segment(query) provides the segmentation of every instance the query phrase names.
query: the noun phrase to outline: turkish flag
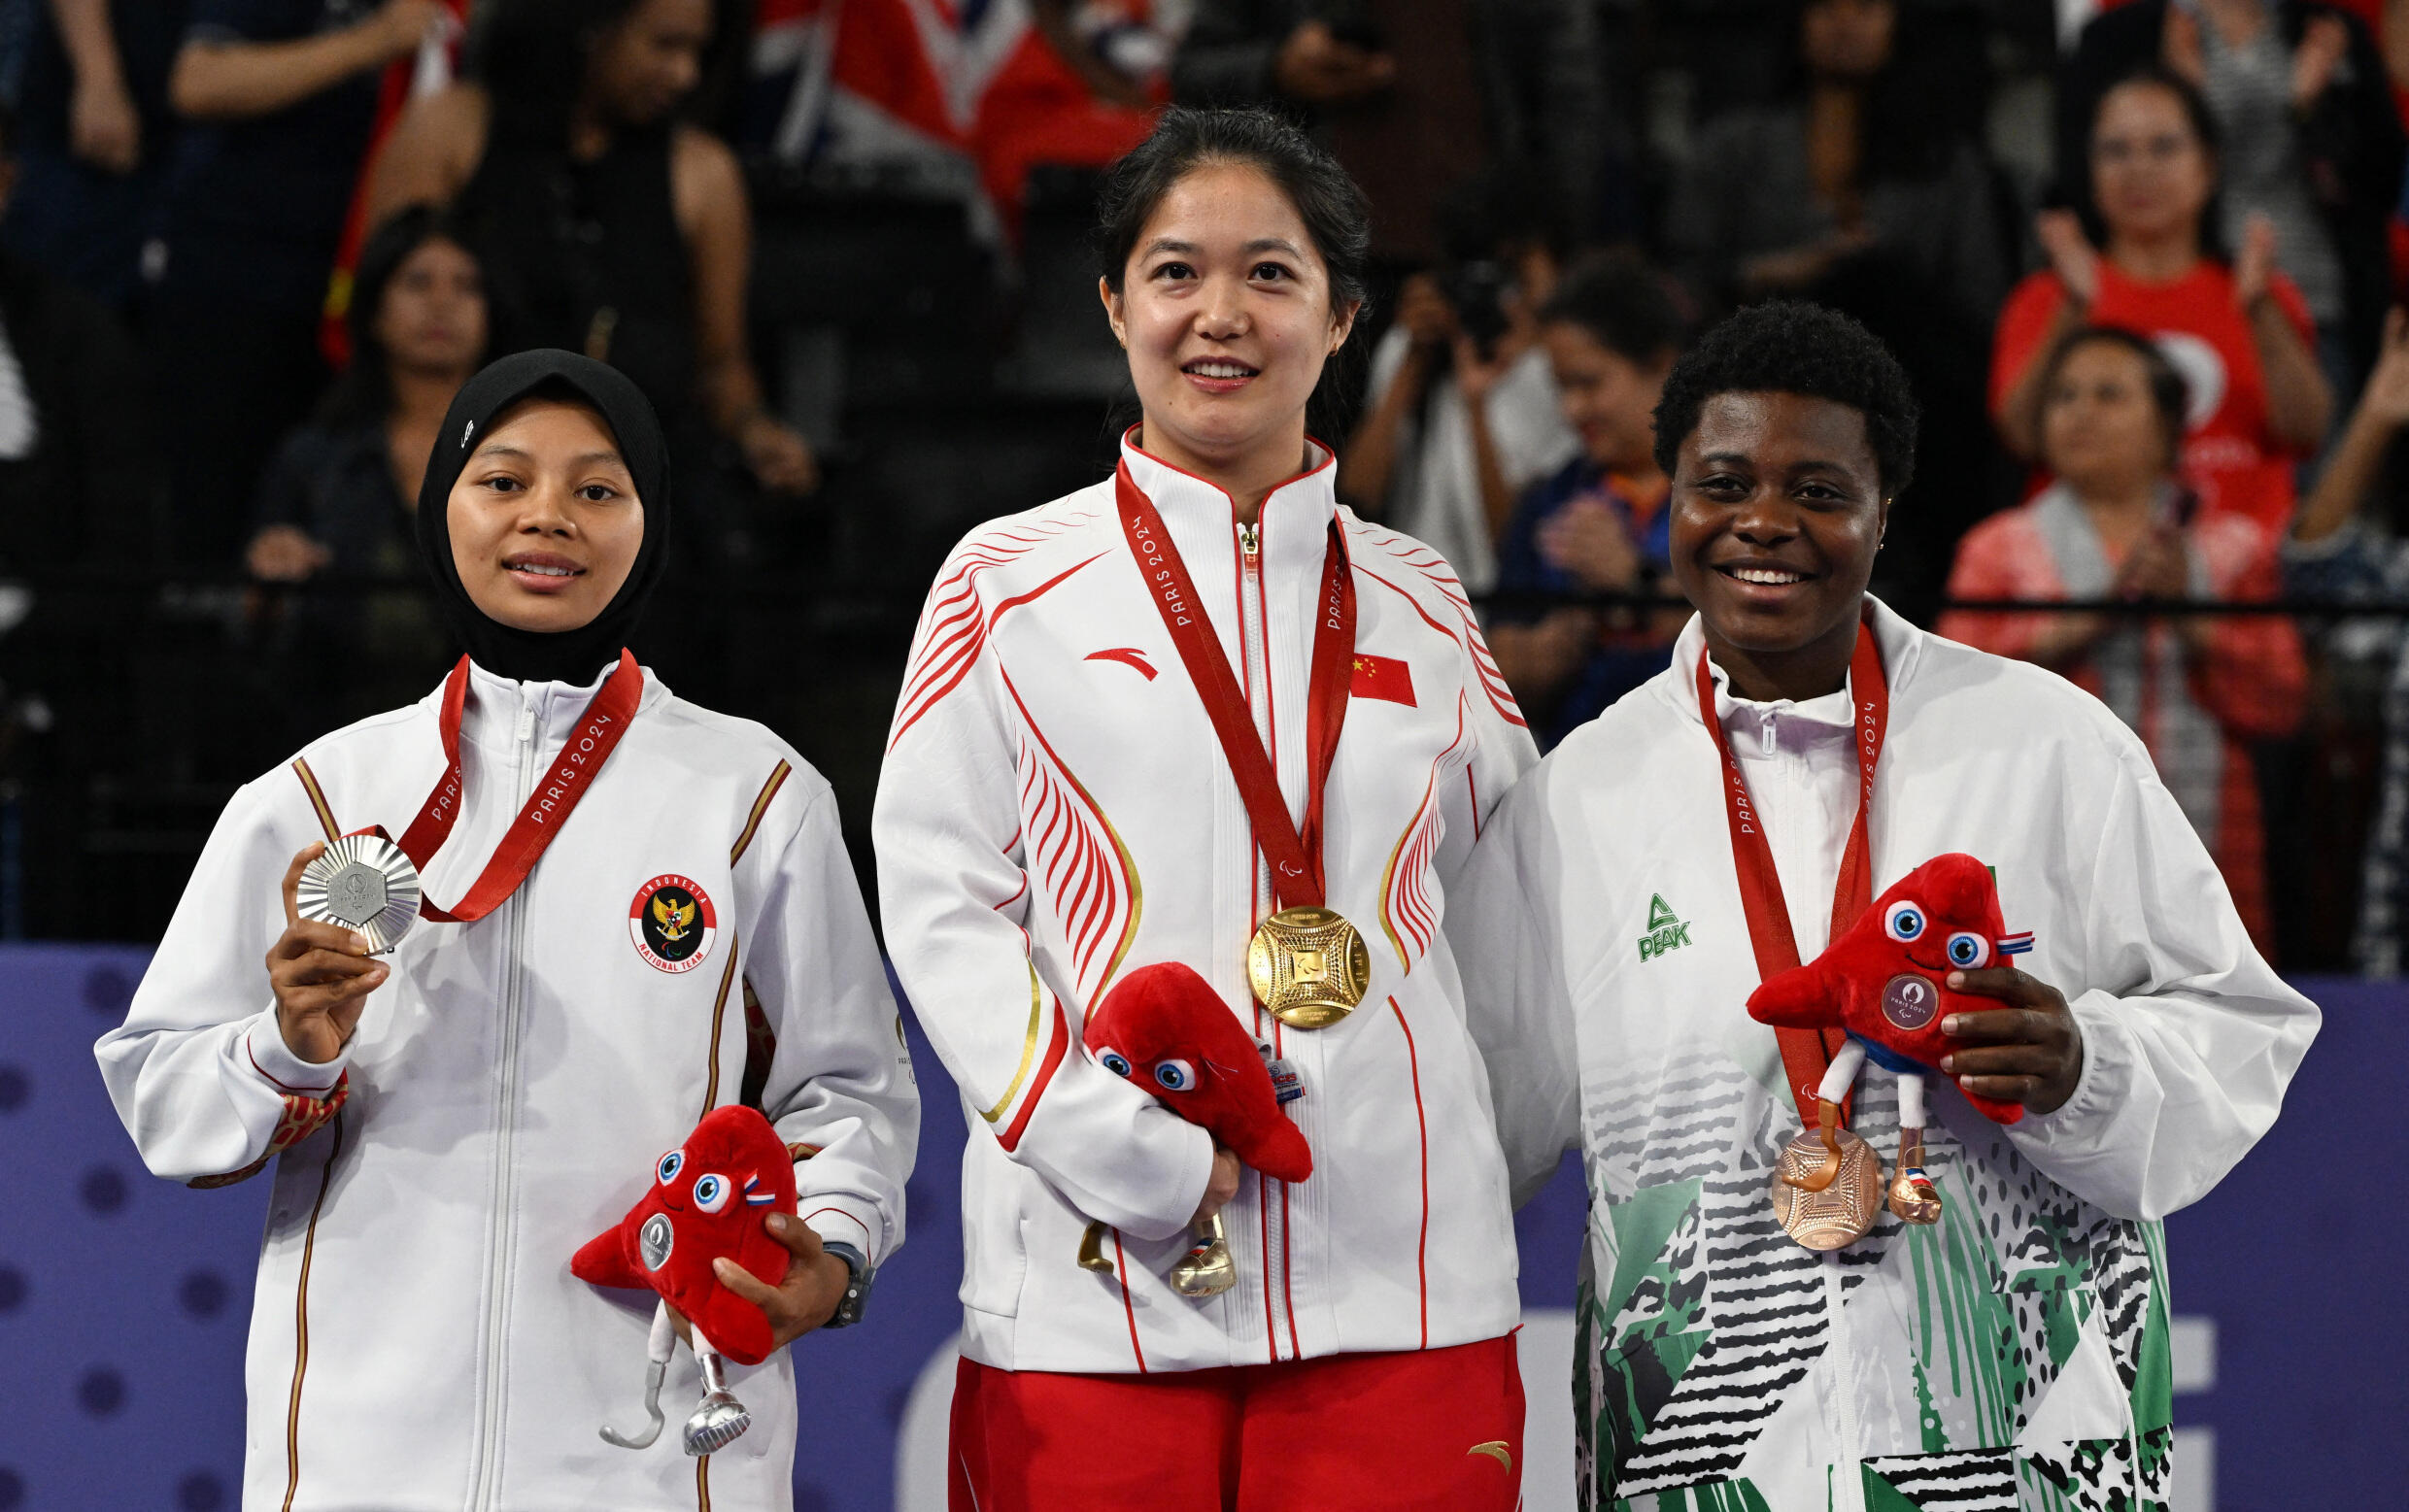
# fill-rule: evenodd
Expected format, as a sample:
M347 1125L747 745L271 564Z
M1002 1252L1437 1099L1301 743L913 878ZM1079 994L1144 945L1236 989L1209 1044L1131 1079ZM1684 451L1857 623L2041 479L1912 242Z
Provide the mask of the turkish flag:
M1409 707L1417 706L1408 664L1404 659L1356 653L1352 659L1350 697L1387 700Z

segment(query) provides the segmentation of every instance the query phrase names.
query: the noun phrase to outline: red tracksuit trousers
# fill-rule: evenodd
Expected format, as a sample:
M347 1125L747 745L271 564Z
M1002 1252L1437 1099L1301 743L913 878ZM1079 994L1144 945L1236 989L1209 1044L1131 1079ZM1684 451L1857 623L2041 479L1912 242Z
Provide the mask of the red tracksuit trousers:
M1430 1351L1342 1355L1283 1363L1141 1375L1101 1375L1000 1370L963 1360L950 1417L952 1512L1510 1512L1518 1505L1524 1401L1511 1334L1493 1340Z

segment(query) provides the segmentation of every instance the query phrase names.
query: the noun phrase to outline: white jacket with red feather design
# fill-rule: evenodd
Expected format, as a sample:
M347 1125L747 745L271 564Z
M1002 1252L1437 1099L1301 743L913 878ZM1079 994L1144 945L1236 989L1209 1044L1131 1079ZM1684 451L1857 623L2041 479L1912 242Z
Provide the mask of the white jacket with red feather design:
M1325 799L1329 904L1357 924L1374 953L1373 988L1352 1017L1319 1032L1286 1030L1254 1006L1244 976L1247 939L1275 905L1244 808L1203 704L1138 574L1109 481L974 531L947 560L924 612L891 737L874 821L886 938L899 976L974 1116L966 1164L966 1353L995 1367L1101 1372L1178 1370L1467 1342L1505 1334L1518 1320L1511 1214L1482 1070L1441 924L1447 890L1487 813L1537 754L1450 569L1429 549L1337 508L1329 460L1274 490L1262 509L1259 556L1249 564L1225 493L1126 445L1131 476L1160 510L1271 753L1293 819L1305 814L1308 661L1330 520L1340 520L1358 602L1353 693ZM1298 1068L1307 1094L1288 1107L1315 1149L1314 1177L1293 1188L1249 1170L1225 1217L1241 1281L1207 1302L1180 1298L1164 1282L1206 1181L1210 1139L1090 1059L1078 1043L1083 1011L1131 967L1175 958L1200 971L1253 1031ZM1075 1253L1090 1219L1107 1223L1111 1275L1078 1269Z

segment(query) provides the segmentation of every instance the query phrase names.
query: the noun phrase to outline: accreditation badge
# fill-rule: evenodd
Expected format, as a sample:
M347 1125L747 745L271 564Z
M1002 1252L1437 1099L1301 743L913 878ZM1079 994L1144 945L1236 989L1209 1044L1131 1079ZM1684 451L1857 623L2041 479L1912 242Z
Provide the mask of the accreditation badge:
M664 973L681 974L698 967L709 956L716 933L716 909L701 884L682 875L664 874L649 880L635 892L628 915L629 934L637 952L647 964Z

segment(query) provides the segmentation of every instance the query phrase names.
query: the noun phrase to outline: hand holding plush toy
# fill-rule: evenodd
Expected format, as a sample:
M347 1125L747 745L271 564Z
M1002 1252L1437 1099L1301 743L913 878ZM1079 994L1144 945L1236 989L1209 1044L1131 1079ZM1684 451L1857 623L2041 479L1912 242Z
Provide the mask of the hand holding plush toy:
M1220 997L1193 969L1176 962L1164 962L1131 972L1091 1011L1083 1030L1083 1042L1102 1066L1154 1093L1167 1109L1199 1126L1249 1166L1282 1181L1303 1182L1312 1174L1312 1154L1303 1133L1280 1108L1302 1091L1282 1092L1262 1051ZM1172 1287L1186 1296L1211 1296L1235 1284L1235 1266L1217 1215L1203 1224L1190 1252L1170 1274ZM1092 1224L1080 1253L1082 1267L1109 1271L1100 1248L1101 1226ZM1287 1087L1297 1085L1281 1066Z
M657 1398L675 1339L671 1306L689 1321L707 1394L684 1428L686 1453L704 1456L731 1441L750 1426L749 1412L727 1391L721 1355L749 1365L766 1359L774 1341L763 1308L728 1290L715 1276L712 1262L723 1256L766 1285L776 1286L786 1274L792 1254L763 1226L765 1214L797 1211L797 1184L792 1157L766 1118L752 1108L729 1105L707 1114L682 1146L659 1158L652 1186L620 1223L581 1247L570 1263L573 1274L594 1285L653 1290L661 1296L650 1336L647 1407L652 1427L638 1439L601 1429L604 1439L625 1448L648 1448L663 1424Z
M1312 1155L1303 1132L1286 1117L1261 1052L1217 993L1189 966L1168 961L1135 970L1111 991L1085 1022L1083 1043L1105 1068L1143 1087L1178 1116L1201 1126L1251 1167L1283 1181L1302 1182L1311 1176Z
M1837 1109L1866 1058L1901 1076L1901 1168L1890 1196L1893 1209L1912 1221L1936 1221L1941 1198L1921 1169L1921 1132L1925 1123L1923 1073L1955 1047L1940 1026L1952 1012L1984 1009L1986 1001L1947 988L1950 972L1979 970L2031 948L2030 934L2008 935L1990 870L1975 857L1951 852L1926 861L1884 892L1814 961L1765 979L1747 1001L1750 1017L1776 1027L1843 1027L1850 1036L1818 1088L1828 1159L1820 1174L1827 1183L1840 1164L1834 1135ZM2024 1107L1967 1092L1968 1100L1992 1121L2005 1125L2021 1119Z

